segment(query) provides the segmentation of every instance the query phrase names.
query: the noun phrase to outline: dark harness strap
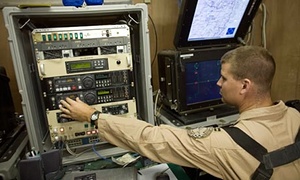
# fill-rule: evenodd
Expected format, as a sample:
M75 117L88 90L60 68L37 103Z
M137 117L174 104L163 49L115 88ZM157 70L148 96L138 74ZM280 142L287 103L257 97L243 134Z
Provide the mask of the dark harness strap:
M238 128L232 127L225 127L224 130L231 136L234 141L238 144L245 150L254 157L260 162L259 166L253 174L251 179L256 180L263 180L270 179L273 173L273 168L292 162L300 158L300 130L295 139L295 143L279 149L268 153L266 149L261 145Z
M260 162L259 166L253 174L251 178L251 179L256 180L265 180L270 179L273 173L273 169L266 169L266 168L263 162L263 156L268 153L266 149L261 145L246 134L241 130L239 128L231 127L225 127L224 130L231 136L233 140L245 150Z
M299 140L294 143L285 147L279 149L271 152L263 156L264 163L267 169L271 169L282 165L290 163L300 158L300 142ZM299 131L297 136L299 136Z

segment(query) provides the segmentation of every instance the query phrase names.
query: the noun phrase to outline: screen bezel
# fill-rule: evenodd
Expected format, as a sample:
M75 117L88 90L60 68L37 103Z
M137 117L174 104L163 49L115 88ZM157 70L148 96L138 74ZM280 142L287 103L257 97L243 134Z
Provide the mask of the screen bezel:
M233 38L229 38L215 39L204 40L188 41L188 38L193 19L198 0L183 0L181 6L178 19L176 31L174 39L174 44L177 49L190 48L194 49L198 47L218 46L232 44L240 44L238 38L244 38L247 33L249 28L262 0L250 0L247 6L239 27L237 28L237 32Z
M229 48L218 48L214 49L202 50L191 52L181 53L180 58L178 58L178 62L176 62L177 66L177 76L176 74L177 80L177 84L178 92L177 90L178 104L178 110L179 114L186 113L197 111L201 109L207 109L222 105L224 105L222 98L205 101L187 105L186 86L186 76L185 67L187 63L195 62L199 62L215 60L220 60L223 55L227 52L235 48L231 47Z

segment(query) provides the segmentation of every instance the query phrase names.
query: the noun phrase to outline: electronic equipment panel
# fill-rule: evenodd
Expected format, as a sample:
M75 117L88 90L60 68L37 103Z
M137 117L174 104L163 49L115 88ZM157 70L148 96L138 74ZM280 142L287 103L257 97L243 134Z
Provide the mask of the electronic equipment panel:
M80 123L71 119L60 118L60 111L57 106L60 99L68 96L72 98L77 96L100 111L126 117L136 117L136 119L154 124L152 84L149 35L148 24L148 9L146 4L142 3L135 4L119 4L100 6L87 6L80 8L75 8L70 6L29 8L6 7L2 9L4 21L8 32L8 39L19 91L22 98L22 109L24 114L30 147L34 151L44 152L54 148L63 149L63 164L76 164L94 160L99 158L91 147L95 147L96 151L104 157L116 156L128 151L105 142L93 143L99 139L95 129L88 124ZM72 152L67 149L66 142L68 147L73 146Z
M40 78L43 78L57 76L65 76L79 74L90 73L94 71L108 71L130 69L133 67L132 62L131 52L130 33L128 25L103 25L101 26L86 26L54 28L34 29L32 33L32 39L34 43L34 47Z
M97 129L88 123L79 122L71 119L60 117L61 111L59 110L60 100L64 99L67 97L74 99L78 97L84 102L103 112L121 116L134 117L137 112L136 107L132 56L131 51L130 31L128 25L100 25L95 26L60 27L54 28L41 28L32 30L32 41L36 62L36 66L38 70L43 97L42 101L46 110L46 115L49 127L51 140L53 144L63 141L70 147L79 146L93 143L99 140Z

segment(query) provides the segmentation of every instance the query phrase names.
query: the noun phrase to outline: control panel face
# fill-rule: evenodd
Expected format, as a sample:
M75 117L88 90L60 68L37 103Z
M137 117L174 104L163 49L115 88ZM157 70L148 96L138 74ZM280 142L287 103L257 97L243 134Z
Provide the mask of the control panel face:
M97 88L114 87L116 87L122 85L130 85L130 84L133 79L131 75L131 71L127 70L123 70L121 71L117 71L103 72L88 74L69 76L61 76L48 78L44 78L41 82L42 82L43 91L47 93L48 94L65 92L69 92L81 90L85 90Z
M98 131L90 123L86 122L79 122L72 119L64 118L60 117L61 111L59 110L52 110L47 112L47 114L49 125L51 139L54 143L61 140L68 142L69 146L72 147L92 143L96 140L104 142L100 138L99 140ZM91 105L104 113L126 117L136 117L136 107L135 100L128 100L124 101L110 103Z
M128 25L105 25L101 26L84 26L76 27L54 28L50 28L36 29L32 31L32 39L34 47L37 65L40 77L42 79L46 77L63 76L74 74L90 73L95 71L104 70L108 71L132 68L131 46L130 39L130 31Z
M75 61L71 61L65 62L66 70L66 71L69 75L71 73L82 72L90 71L101 70L108 70L108 60L107 58L103 58L101 59L89 60Z
M60 101L65 99L68 97L74 100L78 97L82 101L90 105L105 103L110 102L116 102L124 100L128 100L133 98L133 94L131 94L131 87L127 86L117 86L119 87L106 88L98 89L83 91L70 92L62 93L57 93L50 95L50 94L45 97L45 104L47 109L52 110L59 109L59 107Z
M35 54L36 65L38 70L43 98L44 105L49 126L50 134L52 142L65 141L72 147L92 143L99 140L98 131L88 123L60 117L62 112L59 109L60 101L68 97L72 99L80 98L84 102L94 107L101 112L119 116L130 117L135 117L137 113L136 106L134 81L131 49L130 30L127 25L102 25L98 26L88 26L68 27L48 28L34 29L31 36L33 43Z

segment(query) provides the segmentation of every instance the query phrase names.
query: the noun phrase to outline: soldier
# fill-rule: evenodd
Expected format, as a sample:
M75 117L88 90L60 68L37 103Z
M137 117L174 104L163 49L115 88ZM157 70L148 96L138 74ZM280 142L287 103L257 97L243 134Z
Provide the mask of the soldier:
M218 178L227 179L250 179L254 173L262 163L250 154L235 141L223 128L215 130L211 127L202 127L189 130L166 125L154 126L148 123L134 119L119 117L107 114L102 114L78 99L74 100L68 98L62 100L60 108L63 113L61 117L76 119L74 120L91 122L97 123L100 137L115 145L128 150L140 153L140 154L158 162L168 162L187 167L198 168ZM267 50L261 47L251 46L242 46L228 52L221 58L221 76L217 84L219 86L223 101L238 108L240 115L233 128L237 128L264 147L267 152L271 152L295 143L297 134L300 126L300 113L294 108L287 107L283 101L274 102L271 98L271 86L275 70L275 63L273 58ZM268 166L272 171L270 175L272 179L300 179L300 160L296 158L296 160L291 160L286 164L278 166Z

